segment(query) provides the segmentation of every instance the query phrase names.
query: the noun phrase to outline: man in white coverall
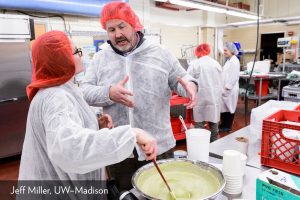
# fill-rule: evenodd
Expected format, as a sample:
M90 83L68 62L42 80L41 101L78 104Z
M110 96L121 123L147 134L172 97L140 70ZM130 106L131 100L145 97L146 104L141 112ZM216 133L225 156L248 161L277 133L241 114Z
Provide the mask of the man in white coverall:
M216 140L218 136L218 123L220 119L220 114L222 87L222 68L220 64L209 56L210 52L210 46L204 43L196 47L195 54L198 59L191 63L188 69L188 73L196 79L197 79L199 88L198 89L197 97L202 100L197 102L197 103L193 109L193 115L195 123L195 128L204 128L207 121L210 128L211 134L210 143Z
M103 27L107 32L109 39L107 47L96 53L92 62L87 71L82 87L86 101L91 105L96 106L103 106L105 112L112 116L115 126L129 124L133 127L137 127L147 131L157 140L158 146L158 159L173 157L172 149L175 145L175 140L172 131L170 121L170 105L169 100L171 96L171 91L174 90L180 95L185 96L190 96L191 100L187 106L192 107L195 103L195 97L197 90L197 83L182 67L179 62L167 49L144 38L144 36L140 31L143 27L135 13L127 3L119 2L112 2L105 5L102 11L100 20ZM118 164L109 167L110 177L115 179L119 190L132 189L131 178L133 174L138 168L147 162L140 162L146 158L138 150L133 152L133 156Z

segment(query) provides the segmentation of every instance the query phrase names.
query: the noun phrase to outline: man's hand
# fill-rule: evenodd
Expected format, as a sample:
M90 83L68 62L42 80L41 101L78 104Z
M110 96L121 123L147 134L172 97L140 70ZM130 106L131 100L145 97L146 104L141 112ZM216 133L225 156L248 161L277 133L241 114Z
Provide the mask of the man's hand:
M223 98L224 97L228 97L231 91L230 89L225 88L222 93Z
M103 128L107 128L111 129L113 126L113 124L111 116L107 114L103 114L105 115L101 115L98 119L99 128L101 129Z
M133 94L132 92L128 90L124 87L127 82L129 78L126 74L125 78L116 85L110 87L109 92L109 96L112 101L123 104L124 105L129 107L133 107L134 106L134 102L127 96L133 96Z
M187 104L186 105L188 109L193 108L196 104L196 96L197 92L198 88L197 90L197 85L193 82L188 82L184 81L181 77L177 77L178 82L180 83L187 92L190 98L190 102Z
M140 146L142 150L146 155L146 161L155 159L156 161L157 151L157 143L155 139L144 131L144 130L136 128L134 128L133 131L135 132L136 136L137 144L140 145Z

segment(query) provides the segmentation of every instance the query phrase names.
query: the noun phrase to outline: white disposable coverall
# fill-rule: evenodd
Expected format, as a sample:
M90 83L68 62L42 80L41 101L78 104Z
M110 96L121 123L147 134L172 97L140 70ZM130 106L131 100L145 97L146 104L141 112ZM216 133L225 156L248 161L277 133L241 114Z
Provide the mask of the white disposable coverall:
M223 68L223 74L222 72L223 80L223 86L222 101L221 112L227 112L234 113L236 109L238 100L239 90L239 79L240 67L240 63L238 59L234 54L229 60L227 60Z
M193 114L195 122L200 122L207 121L215 123L219 122L220 118L220 109L222 90L223 86L222 85L222 68L218 62L208 56L204 56L196 60L191 63L188 69L188 73L198 81L198 85L197 102L196 106L193 108Z
M177 59L168 51L160 45L153 43L146 39L143 43L126 57L115 53L111 46L102 50L95 54L93 61L87 70L82 86L85 98L90 105L97 106L103 106L104 113L109 113L114 121L114 125L118 126L126 124L131 124L131 126L143 129L149 133L157 140L158 148L158 156L175 146L175 140L172 131L170 121L170 105L169 101L171 96L171 90L175 90L180 96L187 96L186 92L175 77L182 77L186 81L194 80L182 67ZM109 89L111 85L114 85L123 80L126 74L129 75L129 80L126 86L129 90L133 92L134 108L132 109L118 103L111 101L109 97ZM139 156L139 160L144 160L145 156L137 149Z
M45 89L40 89L32 101L30 107L28 115L25 139L23 147L19 176L19 180L101 180L101 168L108 165L119 162L127 158L131 154L136 143L135 137L131 130L130 126L123 126L109 130L107 128L99 130L97 120L95 115L83 98L81 91L75 86L69 82L59 86Z

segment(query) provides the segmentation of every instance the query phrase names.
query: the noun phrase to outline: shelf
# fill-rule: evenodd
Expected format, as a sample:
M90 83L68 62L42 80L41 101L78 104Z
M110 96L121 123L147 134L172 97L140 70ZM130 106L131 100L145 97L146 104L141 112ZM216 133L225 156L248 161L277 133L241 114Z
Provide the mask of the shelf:
M187 137L186 136L185 132L181 132L179 133L175 133L174 136L177 142L179 140L183 140Z
M171 97L170 100L170 106L181 105L183 105L189 103L190 99L187 97L183 97L175 95Z
M277 98L277 95L269 94L265 96L261 96L261 100L270 99ZM259 99L259 96L255 95L248 95L247 97L248 99L257 100Z

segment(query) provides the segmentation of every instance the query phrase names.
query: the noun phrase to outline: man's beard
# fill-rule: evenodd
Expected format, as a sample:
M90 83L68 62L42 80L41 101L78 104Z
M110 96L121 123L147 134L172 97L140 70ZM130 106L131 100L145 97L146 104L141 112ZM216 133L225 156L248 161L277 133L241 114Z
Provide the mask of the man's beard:
M124 53L131 51L134 47L133 43L132 45L133 41L133 40L130 41L129 39L123 36L124 37L116 38L116 42L115 40L116 43L115 48ZM124 42L125 40L127 43L127 44L123 46L119 46L118 43Z

